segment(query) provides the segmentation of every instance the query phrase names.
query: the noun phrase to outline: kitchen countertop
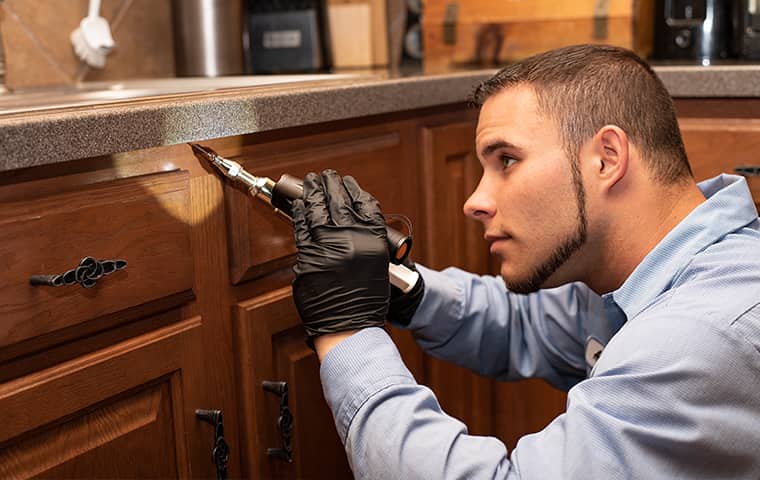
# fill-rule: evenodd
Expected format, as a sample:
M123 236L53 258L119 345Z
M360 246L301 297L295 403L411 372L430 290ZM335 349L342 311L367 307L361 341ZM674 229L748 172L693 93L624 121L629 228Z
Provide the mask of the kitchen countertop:
M385 74L371 74L325 81L230 89L208 92L129 100L100 105L0 115L0 171L57 163L73 159L277 129L463 102L476 85L493 74L495 70L478 70L437 75L418 75L395 77ZM655 66L656 71L674 98L743 98L760 97L760 65L702 66Z

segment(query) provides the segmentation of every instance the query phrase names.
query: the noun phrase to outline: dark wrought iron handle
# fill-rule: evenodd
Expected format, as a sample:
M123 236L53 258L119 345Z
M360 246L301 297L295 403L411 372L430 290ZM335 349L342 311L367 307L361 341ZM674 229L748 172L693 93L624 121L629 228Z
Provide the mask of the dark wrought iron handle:
M91 288L96 285L96 281L104 276L109 275L119 270L124 270L127 266L127 261L119 259L109 260L97 260L91 257L84 257L78 266L62 274L54 275L32 275L30 278L30 284L34 286L51 286L55 287L79 284L84 288Z
M734 168L734 172L741 175L746 176L760 176L760 166L740 166Z
M281 437L281 447L277 448L267 448L267 456L278 458L287 462L292 462L292 429L294 418L288 406L288 387L286 382L279 382L265 381L261 383L264 390L275 394L280 397L280 409L277 424Z
M227 478L227 469L230 453L230 449L224 437L224 433L221 410L215 410L197 409L195 412L197 418L211 424L214 428L214 442L212 452L212 460L216 467L218 480L223 480Z

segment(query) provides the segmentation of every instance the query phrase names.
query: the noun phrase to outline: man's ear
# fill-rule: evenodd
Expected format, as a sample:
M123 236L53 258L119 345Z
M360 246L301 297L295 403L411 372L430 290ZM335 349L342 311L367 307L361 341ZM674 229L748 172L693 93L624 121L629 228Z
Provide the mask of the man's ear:
M629 165L629 145L626 133L619 127L612 125L606 125L598 130L593 140L593 146L598 162L596 171L597 179L608 188L612 188L616 184L626 175Z

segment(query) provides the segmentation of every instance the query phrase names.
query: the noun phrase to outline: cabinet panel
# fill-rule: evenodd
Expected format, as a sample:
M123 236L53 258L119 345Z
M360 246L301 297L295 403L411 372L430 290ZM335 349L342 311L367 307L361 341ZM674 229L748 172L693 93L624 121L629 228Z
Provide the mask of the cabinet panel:
M291 288L284 288L239 304L235 307L235 319L241 416L242 466L243 475L248 478L316 478L347 479L352 478L343 447L336 432L332 415L324 399L319 378L319 363L316 354L305 345L303 328L292 300ZM291 436L292 462L266 454L269 448L283 448L282 434L278 427L278 418L282 414L281 397L262 388L265 381L287 383L288 395L287 406L293 417Z
M0 385L0 410L13 413L5 418L0 435L0 478L184 478L194 475L212 476L215 472L207 467L212 437L194 420L194 408L198 399L197 381L201 353L200 318L193 318L44 370ZM197 442L188 450L187 440L205 435L209 442ZM197 468L193 472L190 461L193 457L199 459Z
M8 202L0 205L0 284L0 347L80 324L88 320L191 290L193 274L187 215L189 202L188 174L181 172L170 172L95 185L72 192L47 196L31 201ZM127 261L127 268L98 279L93 288L83 288L77 284L55 287L30 285L31 275L57 275L74 269L85 256L100 260L122 259Z
M424 199L424 232L426 248L423 254L422 263L436 269L455 266L477 273L486 273L488 269L488 255L479 224L466 218L461 211L464 203L477 184L480 173L479 164L474 152L475 124L468 119L440 125L424 126L420 131L422 150L422 177L426 185L422 188ZM474 434L492 434L492 386L490 382L466 370L430 357L426 359L425 382L432 388L445 411L466 423L470 432Z
M450 266L460 266L477 273L486 273L488 269L488 249L482 238L482 228L479 223L464 216L462 209L466 200L476 187L481 175L481 169L474 150L475 126L472 121L464 120L458 122L423 127L421 131L422 153L423 202L424 208L426 248L424 254L425 260L432 268L441 269Z
M284 173L300 177L311 171L320 172L327 168L335 169L342 175L353 175L363 188L378 198L385 214L401 213L413 218L417 194L414 188L415 176L414 161L404 152L413 144L402 124L384 124L374 126L333 132L328 134L312 135L247 147L241 156L235 159L254 175L267 176L276 180ZM229 223L231 280L235 284L261 276L292 264L295 253L292 226L288 221L273 213L269 207L255 200L231 184L227 184L225 193L229 218L235 219Z
M757 153L760 149L760 119L681 118L679 122L692 171L698 181L715 176L721 173L736 173L735 168L740 167L757 167L757 174L747 176L747 181L756 204L760 209L760 160Z

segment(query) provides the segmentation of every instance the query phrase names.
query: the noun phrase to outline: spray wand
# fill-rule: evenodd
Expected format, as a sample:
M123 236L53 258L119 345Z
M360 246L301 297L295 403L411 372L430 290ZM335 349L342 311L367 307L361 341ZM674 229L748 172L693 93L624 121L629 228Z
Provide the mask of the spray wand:
M267 177L260 177L252 175L236 162L218 155L214 150L194 143L189 143L197 157L217 168L227 177L244 185L252 196L268 204L277 212L292 221L291 211L293 200L301 198L303 194L303 184L302 180L284 173L277 182ZM406 293L412 290L420 275L402 264L411 250L412 238L386 225L387 230L388 248L390 256L389 273L390 283Z

